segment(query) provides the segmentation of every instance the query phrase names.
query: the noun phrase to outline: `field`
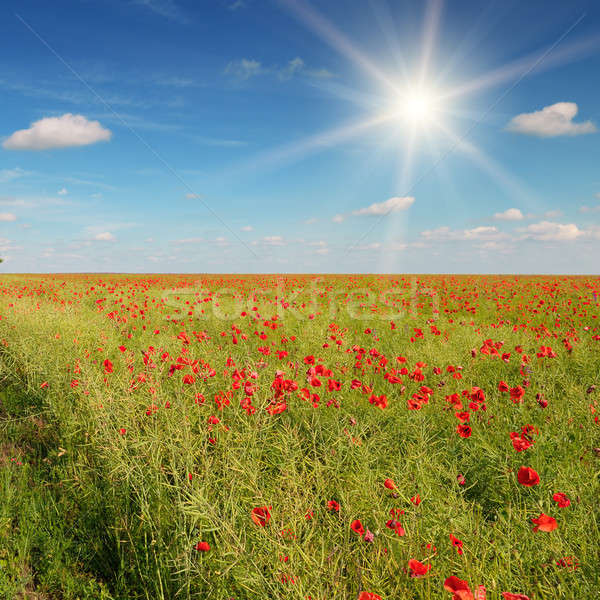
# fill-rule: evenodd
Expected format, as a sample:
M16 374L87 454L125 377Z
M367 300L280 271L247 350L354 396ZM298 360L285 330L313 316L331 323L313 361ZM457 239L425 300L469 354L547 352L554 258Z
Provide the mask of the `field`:
M0 287L0 597L50 599L304 599L580 600L600 597L600 277L534 276L145 276L91 275L3 275Z

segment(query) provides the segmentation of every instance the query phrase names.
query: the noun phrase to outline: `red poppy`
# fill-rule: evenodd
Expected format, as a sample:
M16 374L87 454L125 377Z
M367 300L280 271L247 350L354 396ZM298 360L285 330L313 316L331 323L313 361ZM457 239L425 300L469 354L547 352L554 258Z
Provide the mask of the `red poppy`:
M457 549L458 554L461 555L463 554L463 542L452 534L450 534L450 539L452 543L453 547Z
M359 594L358 599L359 600L382 600L381 596L371 592L366 592L364 591Z
M522 399L525 393L525 392L524 388L520 386L517 386L510 389L510 396L513 403L517 403L522 402Z
M457 426L456 430L460 437L465 438L467 438L471 436L472 432L472 430L470 426L461 423Z
M421 499L419 494L417 494L409 499L415 506L417 506L421 503Z
M211 547L210 546L207 542L203 541L202 541L200 542L199 542L195 545L195 549L198 551L204 552L209 551Z
M410 577L422 577L428 573L432 568L431 564L425 565L419 561L415 559L410 559L408 562L408 567L410 570Z
M558 505L560 508L568 507L571 503L570 499L565 495L567 494L561 493L560 492L553 495L553 499Z
M360 520L357 519L352 522L350 526L353 531L357 533L360 537L364 537L365 532L364 528Z
M517 476L518 482L523 485L527 487L532 487L540 483L540 479L538 474L533 468L521 466L519 470Z
M474 600L473 595L467 582L459 579L455 576L451 576L444 581L444 589L452 593L453 595L452 600Z
M270 510L272 507L263 506L265 507L259 507L252 509L251 513L251 517L254 523L264 528L269 521L271 517Z
M339 512L340 508L340 507L339 503L333 500L331 500L327 503L327 507L331 510L338 512Z
M392 479L389 479L389 478L384 481L384 486L388 489L392 490L396 488L395 484Z
M103 364L104 366L104 372L107 374L109 374L113 372L113 366L112 362L108 359L106 359Z
M502 592L503 599L506 600L530 600L530 599L527 595L521 594L516 594L508 592Z
M542 531L543 532L551 532L557 528L557 521L553 518L543 513L541 513L539 517L531 520L535 525L533 529L534 532Z
M503 381L500 381L498 385L498 390L501 392L507 392L509 391L509 387L507 383Z

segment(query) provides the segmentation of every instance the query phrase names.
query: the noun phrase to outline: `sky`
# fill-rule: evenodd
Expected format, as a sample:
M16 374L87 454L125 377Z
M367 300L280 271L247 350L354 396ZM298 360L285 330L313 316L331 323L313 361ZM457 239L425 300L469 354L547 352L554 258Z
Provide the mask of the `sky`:
M1 272L306 273L599 273L600 246L600 5L597 1L447 0L201 0L5 0L0 8L0 242Z

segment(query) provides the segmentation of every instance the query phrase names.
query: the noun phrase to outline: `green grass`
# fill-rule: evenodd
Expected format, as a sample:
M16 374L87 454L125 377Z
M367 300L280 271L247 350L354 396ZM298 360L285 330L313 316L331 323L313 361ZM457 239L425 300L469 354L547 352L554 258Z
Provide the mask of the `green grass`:
M600 449L600 427L591 408L600 407L598 308L592 293L600 288L599 278L420 277L421 286L435 291L434 298L415 292L416 278L327 277L316 294L293 292L311 280L299 277L204 278L200 286L193 277L89 276L5 276L0 282L0 598L97 599L356 599L361 591L374 592L386 600L451 598L442 583L451 575L488 588L488 599L501 599L501 591L521 592L536 600L594 598L600 588ZM291 392L284 412L272 416L265 410L274 395L271 386L277 369L305 388L306 355L314 355L342 384L342 390L330 394L323 375L318 408ZM457 420L444 397L477 386L485 391L487 411L471 411L472 436L465 440L456 434ZM497 391L500 379L514 386L523 382L518 344L529 357L529 385L522 405ZM179 356L201 359L217 371L213 377L201 369L193 386L181 383L190 366L169 376L169 368ZM250 416L240 406L244 391L232 387L232 374L237 367L257 387ZM528 423L540 429L533 446L520 454L513 449L509 435ZM382 377L386 370L406 366L411 373L419 361L426 363L420 383L402 374L402 384L391 384ZM388 407L381 411L349 383L356 377L388 397ZM500 352L512 352L509 362L470 353L488 339L505 342ZM517 483L516 472L524 464L540 473L540 485L529 489ZM407 399L424 384L435 391L420 410L407 410ZM556 531L533 533L531 519L543 512L558 519ZM432 565L432 572L422 579L410 578L405 569L411 557ZM251 509L271 505L271 520L264 529L251 522ZM349 527L354 518L375 534L372 544L362 540ZM215 290L235 287L239 299L207 297L199 288ZM399 537L385 525L395 508L407 535ZM366 364L372 347L389 360L385 368ZM560 509L551 497L556 491L568 494L572 506ZM215 394L232 391L231 404L220 410L214 400ZM578 559L578 569L557 567L556 562L568 556ZM356 366L355 344L366 350L362 373ZM557 358L536 358L540 345L551 346ZM464 541L463 556L450 543L450 533ZM446 372L447 365L462 366L462 380ZM232 319L217 318L211 307L217 303ZM152 345L154 368L144 363L143 355ZM383 316L389 311L405 313L394 318L395 330ZM397 487L395 497L382 483L392 477ZM201 539L212 546L208 553L193 549ZM326 509L329 499L340 503L339 514ZM541 392L550 402L544 410L535 400ZM103 373L106 357L115 365L112 374ZM569 353L561 341L569 334L573 346ZM423 501L416 507L409 499L418 493ZM208 425L210 415L219 416L220 424ZM286 350L289 355L279 360L276 350ZM418 327L425 335L410 341ZM189 344L176 336L185 330ZM334 396L340 408L326 404ZM393 285L395 294L380 295ZM268 357L258 350L270 346Z

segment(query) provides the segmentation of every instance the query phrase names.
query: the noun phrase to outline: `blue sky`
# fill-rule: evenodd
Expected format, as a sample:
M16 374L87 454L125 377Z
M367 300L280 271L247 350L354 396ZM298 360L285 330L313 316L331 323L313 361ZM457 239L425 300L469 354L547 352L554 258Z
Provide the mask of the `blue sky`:
M599 273L600 243L600 5L593 1L390 1L213 0L202 2L178 0L6 1L0 10L0 254L5 272L438 272Z

